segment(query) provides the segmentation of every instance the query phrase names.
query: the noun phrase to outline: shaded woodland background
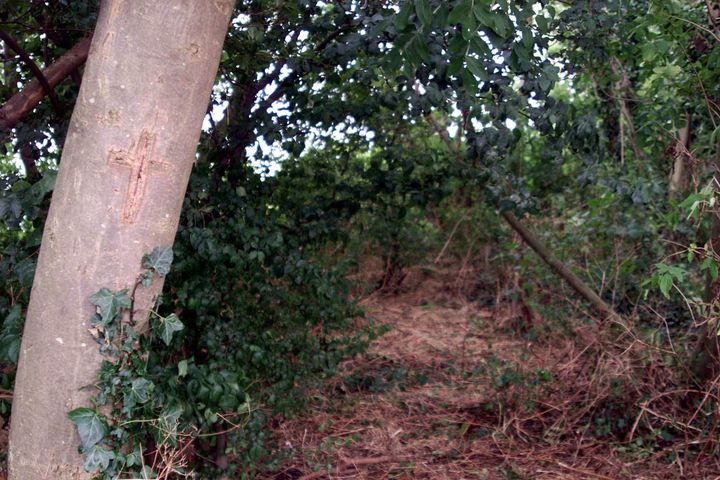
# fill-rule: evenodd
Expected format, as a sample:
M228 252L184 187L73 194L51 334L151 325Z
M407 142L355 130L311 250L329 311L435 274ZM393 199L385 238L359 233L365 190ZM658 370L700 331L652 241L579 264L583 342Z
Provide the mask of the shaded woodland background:
M327 2L239 1L223 55L173 251L174 259L154 323L156 333L143 340L143 364L108 373L119 385L116 391L99 391L117 410L109 420L103 454L85 464L103 479L130 472L179 479L193 471L201 478L317 478L334 474L370 478L661 478L713 478L718 466L718 271L720 127L720 9L712 0L662 0ZM0 320L0 412L8 428L15 365L45 217L98 6L94 1L48 3L8 0L0 8L0 38L3 42L0 90ZM541 260L519 232L529 232L554 259L555 269ZM166 342L158 332L172 313L183 325ZM588 292L580 294L557 275L558 264L577 278ZM146 385L146 400L127 406L132 383Z

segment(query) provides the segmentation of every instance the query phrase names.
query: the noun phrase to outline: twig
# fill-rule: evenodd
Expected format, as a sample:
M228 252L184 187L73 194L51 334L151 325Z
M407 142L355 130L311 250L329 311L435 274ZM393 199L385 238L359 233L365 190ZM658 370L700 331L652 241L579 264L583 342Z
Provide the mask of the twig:
M563 468L578 473L591 477L603 480L614 480L613 478L598 474L585 470L576 468L559 461L556 463Z
M695 27L711 35L716 41L720 42L720 36L711 30L697 23L687 19L674 15L666 15L667 17L672 19L679 20Z
M396 461L396 458L388 456L382 456L380 457L358 458L351 458L342 460L343 465L337 467L338 473L346 471L351 467L374 465ZM328 476L330 472L324 469L322 470L305 475L299 478L299 480L312 480L322 478Z
M449 245L457 230L460 224L466 219L469 214L469 211L466 211L462 216L455 224L452 230L443 246L441 250L436 257L434 261L435 265L439 263Z

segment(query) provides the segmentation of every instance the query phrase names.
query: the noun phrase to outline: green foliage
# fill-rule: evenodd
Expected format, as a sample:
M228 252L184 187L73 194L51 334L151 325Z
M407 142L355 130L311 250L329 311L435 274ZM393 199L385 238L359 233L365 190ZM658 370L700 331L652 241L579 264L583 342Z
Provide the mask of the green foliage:
M111 292L108 288L103 288L90 297L90 302L97 307L97 318L93 320L93 324L101 324L107 327L115 320L120 310L130 308L132 304L132 300L128 295L128 291L124 290L117 292Z
M551 387L554 381L552 372L542 369L529 370L520 363L504 360L492 354L486 361L483 370L477 373L487 376L493 388L493 400L484 407L489 410L516 409L523 412L534 410L539 402Z
M153 330L154 330L155 335L162 339L167 346L170 346L174 333L182 331L184 326L175 314L171 314L166 317L159 317L155 323Z
M49 203L49 196L54 184L56 172L48 171L33 184L19 176L11 162L13 152L11 148L5 156L0 153L0 318L2 322L0 326L0 388L11 390L20 349L22 329L34 275L38 249L42 234L42 226ZM10 404L6 401L0 401L0 414L7 416L10 412Z
M495 210L535 213L534 228L557 255L622 314L636 314L651 327L659 310L672 327L687 327L691 319L684 301L699 299L705 273L715 281L719 266L707 240L717 187L710 179L720 124L717 111L719 53L701 2L622 0L560 2L403 0L399 2L258 1L238 2L211 106L225 115L209 119L186 198L175 246L158 247L143 257L137 288L146 287L159 277L167 277L165 292L150 321L150 332L136 332L131 316L133 291L100 289L90 300L97 308L91 330L107 360L101 368L96 406L72 412L89 470L150 475L146 448L191 442L202 457L230 454L230 475L245 478L278 465L267 429L270 419L300 411L311 388L334 374L339 360L360 350L378 331L352 328L360 309L348 299L347 268L369 252L380 256L387 271L377 284L391 291L399 287L406 267L422 262L445 241L439 227L461 222L465 233L451 242L457 257L473 254L474 241L492 242L492 268L521 280L500 290L505 299L530 298L526 303L553 321L548 335L572 332L565 323L575 295L499 228ZM0 356L3 364L0 387L10 389L43 226L62 143L77 85L67 80L55 89L67 111L57 116L45 101L0 142ZM9 2L0 7L0 17L17 19L3 26L39 64L50 62L92 29L98 2ZM554 379L496 359L488 366L493 388L507 401L532 403ZM685 202L667 198L669 151L684 114L692 115L691 163L697 181ZM0 76L0 99L6 100L33 77L18 59L8 56ZM619 402L601 407L594 424L598 437L621 431L626 421ZM405 372L383 372L351 380L376 391L404 379ZM620 100L627 99L635 128L634 149ZM30 158L38 165L39 178L22 172L18 162ZM250 168L251 161L281 166L276 176ZM218 431L226 431L227 451L214 454ZM431 115L451 141L447 144L427 122ZM218 476L207 463L204 474Z
M81 449L88 451L103 440L108 433L108 429L103 415L94 410L89 408L81 407L69 412L68 416L72 422L76 425L81 442Z
M143 268L154 271L161 277L165 277L169 273L173 258L173 252L171 247L156 247L151 253L144 256L142 260L142 264Z
M674 282L681 282L686 274L685 270L677 266L667 265L659 262L656 266L656 274L653 278L657 283L663 295L667 298L669 298L669 294Z
M90 332L100 346L100 351L107 359L103 362L96 386L98 393L94 398L95 408L80 407L68 413L68 417L76 425L81 442L80 451L85 457L85 469L89 472L97 472L97 478L107 479L116 478L122 473L135 476L153 474L150 466L140 471L141 464L135 456L142 455L146 439L150 436L172 445L177 441L177 424L180 412L172 404L172 392L156 390L154 381L149 378L147 364L150 341L134 331L134 321L128 313L133 310L133 299L126 290L115 292L103 288L90 297L90 302L97 307L97 313L91 320L92 328ZM182 323L173 314L172 318L158 318L159 323L173 325L170 329L166 327L160 335L163 341L169 344L173 332L183 329ZM165 272L169 271L169 259L159 269L157 261L148 262L148 258L156 258L157 248L142 260L145 268ZM138 285L147 277L144 271L138 279ZM171 425L167 421L169 414L176 422ZM164 253L164 258L172 258L172 254ZM126 455L127 450L140 453Z
M0 333L0 356L6 361L16 364L18 360L21 340L23 321L21 305L17 304L12 307L2 323L2 330Z
M97 308L91 331L107 359L100 370L95 408L80 408L68 413L80 434L87 470L98 471L99 478L114 478L119 473L141 475L141 464L128 451L147 456L147 442L150 437L158 449L162 444L175 449L180 441L197 443L197 448L207 448L226 415L245 417L244 427L230 434L239 461L232 466L247 474L269 461L270 452L265 431L266 413L251 406L251 398L277 413L291 414L303 406L305 389L334 372L334 365L344 356L360 350L365 335L374 335L371 329L354 336L348 329L337 336L338 328L346 328L356 311L344 296L336 297L337 276L326 276L282 242L281 229L267 218L247 214L247 198L228 191L236 200L213 212L218 218L201 229L186 226L181 229L177 245L179 261L171 278L169 298L175 309L182 309L185 324L173 313L164 316L153 314L151 339L138 334L128 312L132 310L132 299L127 290L115 292L102 288L89 299ZM152 275L168 274L172 252L157 248L143 258L144 271L138 276L138 288ZM248 284L226 281L225 291L204 282L208 275L244 279ZM268 229L276 230L275 241L265 244L260 233ZM185 247L198 251L202 258L184 257ZM279 260L283 260L282 268L262 268ZM225 256L236 251L235 264ZM265 256L250 255L254 252L268 252ZM241 257L238 248L248 247ZM183 359L182 351L193 352ZM255 187L266 188L259 180Z

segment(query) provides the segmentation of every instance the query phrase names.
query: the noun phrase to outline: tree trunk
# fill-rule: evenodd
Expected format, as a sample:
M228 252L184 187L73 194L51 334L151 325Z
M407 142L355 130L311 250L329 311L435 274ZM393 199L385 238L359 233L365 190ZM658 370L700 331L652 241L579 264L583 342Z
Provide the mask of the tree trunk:
M691 113L685 112L685 124L679 132L678 138L675 142L672 150L673 164L669 185L669 192L670 198L678 199L676 198L686 191L690 182L690 167L689 163L690 157L689 153L690 143L691 121Z
M613 73L617 78L613 86L620 110L620 117L619 121L621 137L620 139L621 159L621 163L624 163L624 135L623 120L627 125L627 133L628 141L633 151L635 163L644 158L644 154L638 145L631 107L630 103L634 95L631 82L622 64L613 56L610 60L610 66Z
M707 381L718 374L720 370L720 337L717 333L720 327L713 314L720 300L720 278L713 280L708 274L703 301L709 306L709 314L702 328L696 347L693 368L694 373L702 382ZM711 254L717 259L720 254L720 209L716 206L711 212L711 224L710 239L708 243ZM716 144L716 155L713 165L715 171L714 176L714 184L716 188L720 183L720 144Z
M720 19L720 5L712 0L704 0L708 11L709 24L713 31L718 31Z
M705 382L717 375L720 370L720 337L718 333L719 326L712 313L720 301L720 278L713 280L708 274L703 301L709 306L709 314L699 336L695 349L692 367L694 373L700 381ZM713 256L717 259L720 254L720 209L716 206L712 210L710 239L708 243ZM708 15L709 25L713 31L717 29L720 18L720 9L714 1L706 0L706 4ZM715 148L715 158L713 163L714 173L714 185L717 191L720 180L720 143L716 143Z
M58 178L45 228L22 343L13 405L9 455L10 480L88 478L78 451L79 439L66 413L78 407L88 406L94 382L101 361L96 344L88 332L94 309L87 299L104 286L113 290L132 289L140 270L142 256L156 247L173 244L188 178L233 5L233 0L158 2L154 0L109 0L102 4L81 88L65 144ZM151 288L138 288L134 318L146 323L148 311L163 285L155 281Z

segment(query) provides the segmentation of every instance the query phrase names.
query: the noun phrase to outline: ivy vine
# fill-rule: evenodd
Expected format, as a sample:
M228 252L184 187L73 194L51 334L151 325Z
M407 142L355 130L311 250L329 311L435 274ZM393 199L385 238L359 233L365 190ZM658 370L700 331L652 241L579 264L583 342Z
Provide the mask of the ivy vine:
M166 477L168 473L184 474L182 461L161 463L153 462L164 466L166 472L157 472L144 461L149 452L156 457L160 450L177 452L180 445L182 407L170 401L157 389L148 371L149 347L153 336L170 346L174 334L184 329L184 325L174 313L164 317L153 310L151 314L151 333L149 337L139 332L132 315L136 288L151 286L155 277L164 277L169 273L173 255L171 247L157 247L142 259L143 272L139 275L132 292L126 289L118 291L102 288L90 297L90 301L97 309L91 320L90 333L99 346L99 351L104 357L96 386L98 393L92 398L93 408L83 407L72 410L68 415L77 428L80 440L80 451L85 457L85 470L97 473L96 479L114 479L123 474L148 478ZM143 451L150 438L156 452Z

